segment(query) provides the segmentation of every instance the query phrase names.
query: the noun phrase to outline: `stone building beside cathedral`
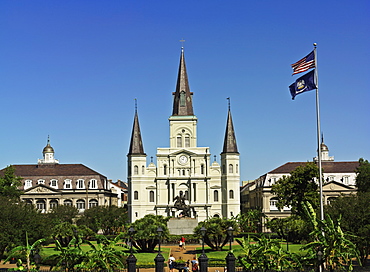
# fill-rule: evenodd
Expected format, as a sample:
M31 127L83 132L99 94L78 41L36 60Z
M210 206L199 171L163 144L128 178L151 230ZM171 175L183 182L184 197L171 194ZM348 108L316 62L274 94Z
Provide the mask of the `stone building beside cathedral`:
M41 212L48 212L53 208L59 205L66 205L75 206L81 214L85 209L97 206L121 205L120 199L122 190L119 185L112 183L103 175L82 164L59 164L59 161L54 158L54 150L48 138L47 144L43 150L43 159L39 159L37 164L29 164L13 165L15 169L15 175L22 177L22 184L19 189L24 192L21 196L21 200L34 205ZM0 172L1 176L4 169Z
M277 200L276 196L271 193L272 185L277 181L284 176L289 176L291 172L298 167L304 165L308 162L288 162L272 170L253 181L245 185L241 190L242 208L242 212L251 209L259 208L269 219L282 218L291 216L290 207L285 207L281 210L276 206ZM334 161L334 156L329 156L329 150L322 138L321 149L321 155L323 174L323 201L324 205L328 204L336 198L342 195L356 193L356 169L359 165L359 161L346 161L338 162ZM312 161L317 162L317 156Z
M240 213L240 161L230 108L228 110L226 129L220 164L215 161L211 161L210 147L198 147L197 142L197 118L194 113L192 99L193 93L190 91L183 50L182 48L180 59L176 89L173 95L173 105L172 114L169 118L170 133L169 138L169 147L163 148L157 148L156 163L152 162L147 165L147 156L144 151L137 110L135 112L131 140L127 157L128 177L128 208L130 220L132 222L143 217L147 214L151 214L177 217L182 215L181 211L174 207L176 197L180 195L184 196L191 212L190 216L202 221L210 217L216 217L229 218Z

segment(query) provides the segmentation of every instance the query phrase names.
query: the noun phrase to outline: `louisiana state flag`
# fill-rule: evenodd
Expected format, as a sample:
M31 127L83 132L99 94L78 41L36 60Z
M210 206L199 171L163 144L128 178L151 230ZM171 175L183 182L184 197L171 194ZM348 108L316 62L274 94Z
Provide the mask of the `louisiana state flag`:
M289 87L292 98L294 101L295 96L301 93L312 90L317 88L315 81L315 70L313 70L300 77L292 84Z

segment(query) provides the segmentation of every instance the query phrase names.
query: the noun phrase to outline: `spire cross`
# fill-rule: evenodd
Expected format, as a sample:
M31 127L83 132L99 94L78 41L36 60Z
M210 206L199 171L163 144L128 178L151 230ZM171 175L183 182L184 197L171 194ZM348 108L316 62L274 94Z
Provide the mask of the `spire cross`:
M135 99L135 113L137 113L137 99L135 97L134 101Z
M179 41L182 43L182 50L184 48L184 44L185 40L183 38Z
M230 110L230 97L227 98L228 102L228 110Z

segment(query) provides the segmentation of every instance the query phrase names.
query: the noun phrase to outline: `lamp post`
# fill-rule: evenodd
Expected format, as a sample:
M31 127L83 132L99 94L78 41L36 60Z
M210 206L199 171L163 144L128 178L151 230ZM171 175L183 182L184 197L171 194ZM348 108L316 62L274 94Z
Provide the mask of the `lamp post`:
M159 244L158 249L158 253L154 260L155 262L155 272L163 272L164 268L164 262L165 260L161 253L161 238L163 231L164 230L160 227L157 228L158 237L158 241Z
M286 231L286 250L289 251L289 230L290 230L287 226Z
M126 260L127 264L128 272L135 272L136 270L136 263L137 259L136 258L133 254L132 248L133 240L133 236L135 232L134 228L131 226L128 231L129 232L130 240L130 254Z
M318 271L320 272L322 271L322 267L323 253L320 249L317 254L318 264Z
M200 272L207 272L208 268L208 258L205 253L204 248L204 241L206 233L206 228L203 226L200 230L200 231L202 238L202 254L198 257L200 268Z
M236 259L232 251L233 233L234 230L231 225L227 230L227 234L229 238L229 243L230 245L229 252L225 259L226 260L226 264L227 270L229 272L235 272L235 263Z

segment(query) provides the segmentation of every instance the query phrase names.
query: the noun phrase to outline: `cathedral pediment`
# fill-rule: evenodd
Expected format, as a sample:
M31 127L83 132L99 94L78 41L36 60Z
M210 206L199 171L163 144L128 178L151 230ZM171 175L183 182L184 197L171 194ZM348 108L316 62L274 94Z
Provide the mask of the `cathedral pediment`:
M185 154L189 156L197 156L198 154L194 152L184 149L181 149L181 150L174 152L170 155L174 155L175 156L181 154Z
M42 184L40 184L38 185L27 190L26 190L24 194L38 194L42 193L47 194L56 193L60 191L46 186Z

